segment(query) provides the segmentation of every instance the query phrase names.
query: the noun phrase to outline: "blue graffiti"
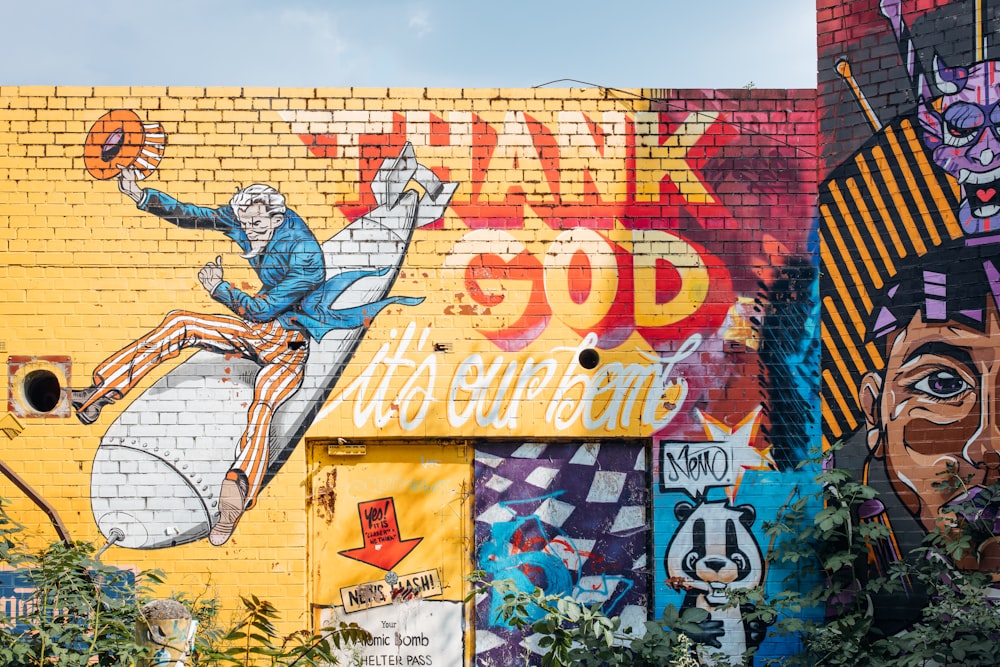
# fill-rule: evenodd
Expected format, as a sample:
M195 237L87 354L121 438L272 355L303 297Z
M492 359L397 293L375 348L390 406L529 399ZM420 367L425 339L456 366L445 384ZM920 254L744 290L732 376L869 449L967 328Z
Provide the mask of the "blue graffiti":
M574 588L572 596L578 603L589 604L595 602L601 602L601 608L607 610L614 609L634 585L632 581L620 576L610 576L603 574L583 578ZM612 598L612 594L621 587L620 592Z
M572 575L561 559L544 549L550 540L537 516L520 517L512 521L494 523L490 539L480 547L479 567L493 578L511 579L519 590L532 591L537 587L547 594L570 595L573 587ZM499 617L499 608L503 601L502 595L494 589L491 598L491 625L510 628L511 626ZM543 612L533 605L528 611L530 621L539 620ZM543 549L537 549L540 540ZM537 536L530 535L537 530Z
M764 433L772 446L771 453L779 470L792 470L806 458L820 431L818 411L811 409L817 403L819 394L820 360L819 330L820 324L819 273L815 258L818 253L810 257L788 257L777 272L777 277L761 291L767 312L757 322L761 339L759 357L765 376L764 394L766 398L764 408L768 418Z
M551 533L536 514L492 524L490 538L480 546L478 564L492 579L510 579L519 591L531 592L538 588L545 594L565 596L584 604L598 604L607 610L613 609L635 585L625 577L601 574L582 576L579 566L589 555L580 552L572 539L561 532ZM500 618L499 609L503 602L503 595L494 590L491 596L490 625L511 629L511 625ZM516 500L499 503L504 508L514 504L534 502L561 495L560 491L537 498ZM533 622L541 618L544 612L536 606L532 605L526 610L529 622ZM579 565L574 571L567 564L567 560Z

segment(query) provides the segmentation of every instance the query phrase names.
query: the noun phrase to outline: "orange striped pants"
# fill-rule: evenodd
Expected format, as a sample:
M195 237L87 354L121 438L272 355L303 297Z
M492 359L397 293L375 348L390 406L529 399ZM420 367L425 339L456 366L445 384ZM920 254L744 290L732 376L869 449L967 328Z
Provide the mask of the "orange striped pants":
M99 364L93 374L93 382L97 390L89 400L88 405L104 395L119 400L161 362L177 357L184 348L200 348L224 354L237 354L260 365L254 384L254 396L248 410L248 424L238 445L232 469L242 471L250 483L244 507L252 506L263 482L268 465L269 452L268 433L275 410L297 391L302 382L308 350L307 340L301 332L286 329L276 320L262 323L248 322L234 316L201 314L184 311L171 311L159 326Z

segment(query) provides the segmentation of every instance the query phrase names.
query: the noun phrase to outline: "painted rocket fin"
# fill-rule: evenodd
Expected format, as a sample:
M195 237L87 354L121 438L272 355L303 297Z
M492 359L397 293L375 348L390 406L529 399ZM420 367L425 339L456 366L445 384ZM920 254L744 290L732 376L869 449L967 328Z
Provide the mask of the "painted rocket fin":
M418 213L416 217L415 227L419 228L432 223L441 218L444 214L459 184L456 182L440 182L441 186L436 195L432 196L430 190L426 191L419 203Z
M425 191L419 201L419 205L414 227L419 228L437 221L444 213L458 187L458 183L443 181L427 167L417 162L412 144L408 141L396 159L385 161L378 171L372 183L372 190L380 209L387 209L395 215L394 209L398 206L408 184L413 180ZM376 211L369 215L377 215Z
M410 182L417 170L417 163L412 144L407 142L397 157L393 160L385 160L377 172L372 182L371 187L377 203L379 207L385 206L391 209L396 206L406 186Z

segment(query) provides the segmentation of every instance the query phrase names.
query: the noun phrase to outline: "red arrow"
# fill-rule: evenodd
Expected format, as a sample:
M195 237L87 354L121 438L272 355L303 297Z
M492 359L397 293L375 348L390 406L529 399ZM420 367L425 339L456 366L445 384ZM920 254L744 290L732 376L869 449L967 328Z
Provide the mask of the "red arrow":
M387 571L391 570L419 544L423 538L400 540L398 524L392 497L358 503L359 515L365 546L338 552L343 556L366 563Z

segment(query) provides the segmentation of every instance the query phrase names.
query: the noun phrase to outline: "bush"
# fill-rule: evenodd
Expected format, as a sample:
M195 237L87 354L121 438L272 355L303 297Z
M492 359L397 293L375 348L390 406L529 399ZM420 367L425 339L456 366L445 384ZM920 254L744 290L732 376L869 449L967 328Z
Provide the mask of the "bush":
M706 611L694 608L679 613L673 605L666 606L662 621L646 621L644 635L636 639L633 628L621 628L621 618L607 616L599 610L599 604L590 605L582 604L566 596L546 594L539 588L530 593L518 589L514 581L509 579L486 580L486 572L476 572L470 577L474 590L468 599L494 590L503 600L498 610L501 620L518 629L527 630L543 635L538 645L546 650L541 660L543 667L578 666L582 667L617 666L644 667L698 667L697 644L688 637L702 632L701 624L708 616Z
M137 575L104 564L96 558L94 546L83 542L57 543L37 553L23 551L15 538L21 529L6 512L0 498L0 564L15 569L18 587L30 591L18 606L16 617L0 613L0 664L11 667L83 667L89 665L132 667L137 660L150 658L151 649L136 640L136 625L153 586L164 582L161 574L152 570ZM253 596L241 598L244 612L228 631L217 624L219 606L216 600L201 600L192 605L194 618L199 621L199 633L195 638L195 650L186 663L191 667L212 667L226 665L258 665L312 667L337 663L336 650L371 639L369 634L357 625L343 623L316 633L303 629L282 637L276 630L277 609L268 602Z
M757 605L755 614L781 618L772 631L799 636L803 650L767 664L893 667L921 667L925 665L992 667L1000 663L1000 601L993 594L991 573L962 568L975 564L977 545L997 538L1000 527L992 500L1000 497L1000 481L975 494L964 494L970 481L958 478L953 465L941 472L938 487L956 492L967 500L950 503L955 513L924 538L922 546L880 571L872 566L871 551L893 537L881 521L859 521L861 507L878 499L876 490L855 480L847 471L827 466L817 477L825 509L811 517L804 512L809 499L803 498L786 508L777 521L765 527L772 538L792 536L768 560L796 567L798 578L804 571L818 574L819 584L806 592L787 590L769 600L760 589L740 597ZM873 610L889 596L900 596L905 589L911 592L912 605L924 605L918 621L892 634L885 633ZM825 607L827 617L818 623L793 617L799 609Z
M243 665L256 664L287 667L314 667L339 664L337 654L340 649L371 640L371 634L355 624L340 623L336 626L322 629L318 634L303 629L284 636L278 633L274 623L280 617L277 609L268 602L252 596L240 598L245 610L240 619L229 631L197 640L194 658L189 664L193 667L214 667L222 665Z
M156 572L146 572L138 577L102 563L94 557L94 546L81 542L57 543L39 553L24 553L17 548L14 536L21 530L6 513L0 499L0 544L0 564L16 568L15 577L19 584L32 592L19 604L16 617L0 616L0 664L16 667L29 667L57 664L63 667L72 667L96 664L104 666L130 666L147 651L135 641L135 625L139 612L135 602L145 591L145 586L162 581Z

